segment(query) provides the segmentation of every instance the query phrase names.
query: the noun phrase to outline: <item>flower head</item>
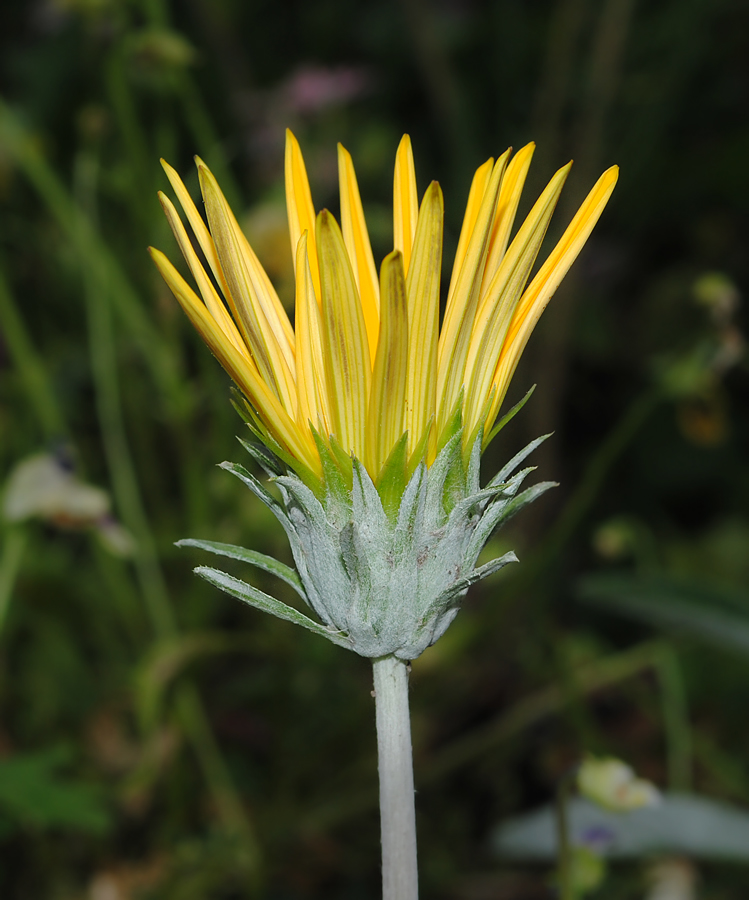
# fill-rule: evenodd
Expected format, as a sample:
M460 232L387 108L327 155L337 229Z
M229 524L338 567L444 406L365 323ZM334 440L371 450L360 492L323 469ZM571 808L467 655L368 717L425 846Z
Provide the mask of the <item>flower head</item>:
M350 482L352 457L362 462L378 488L395 467L408 479L422 460L430 467L440 451L460 428L463 453L467 458L479 432L486 447L515 367L538 318L587 239L614 187L618 170L613 166L601 176L548 258L527 283L571 164L558 170L511 241L510 236L534 148L530 143L511 158L511 150L481 165L473 178L440 328L440 278L442 266L443 200L439 185L432 181L419 205L410 139L404 135L396 156L394 179L394 249L383 261L378 279L352 160L339 144L340 226L327 209L315 215L304 162L296 138L287 131L286 188L290 237L296 277L295 324L291 323L271 283L242 232L212 173L199 158L197 163L207 218L206 226L175 170L162 163L207 265L201 262L173 203L160 193L162 205L201 295L202 300L160 251L149 250L158 268L195 327L246 397L251 425L265 444L320 496L329 462L340 467Z
M150 250L158 268L200 334L245 396L246 419L258 440L244 446L276 481L281 503L242 467L225 463L276 516L289 537L297 571L252 550L204 541L182 542L265 569L293 586L318 617L317 622L244 582L215 569L201 566L197 573L237 598L324 636L367 657L413 659L440 636L453 620L470 585L517 559L512 552L476 567L478 555L495 528L552 485L546 482L519 492L530 469L515 471L542 438L522 450L482 489L479 482L480 452L511 413L494 425L517 362L538 317L586 240L612 192L618 174L615 166L599 179L547 260L527 283L570 166L555 175L511 241L510 236L534 145L485 163L474 175L440 327L443 203L439 184L432 182L419 205L410 140L404 136L397 153L394 180L394 249L383 261L378 279L351 157L339 146L341 226L326 209L315 215L303 159L295 138L287 131L286 186L289 225L296 280L294 328L207 166L197 160L207 226L174 169L163 164L208 267L203 266L174 205L162 194L162 205L202 297L198 296L161 252Z

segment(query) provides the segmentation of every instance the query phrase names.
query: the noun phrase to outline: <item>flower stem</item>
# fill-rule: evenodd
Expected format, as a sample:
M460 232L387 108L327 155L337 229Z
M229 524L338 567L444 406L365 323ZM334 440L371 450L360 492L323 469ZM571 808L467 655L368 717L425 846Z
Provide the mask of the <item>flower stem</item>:
M418 886L413 769L408 694L408 669L406 663L394 657L387 657L373 661L380 792L383 893L383 900L418 900Z

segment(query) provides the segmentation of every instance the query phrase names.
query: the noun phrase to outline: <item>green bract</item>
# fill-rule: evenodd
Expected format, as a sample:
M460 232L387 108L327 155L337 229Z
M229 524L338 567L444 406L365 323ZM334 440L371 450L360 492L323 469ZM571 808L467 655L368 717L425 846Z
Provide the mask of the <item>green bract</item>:
M476 568L477 558L494 529L554 485L546 481L519 492L532 467L516 471L521 463L547 436L535 440L514 457L482 490L478 482L482 434L478 433L466 464L461 451L462 430L458 430L443 448L430 468L420 463L390 511L363 465L353 458L351 487L341 479L327 480L325 493L320 498L294 474L284 473L284 467L264 446L242 443L269 474L281 493L280 502L244 467L226 462L221 466L236 475L277 517L289 539L297 571L267 556L235 546L195 540L180 541L181 546L193 546L258 566L291 584L321 621L316 621L250 585L214 568L200 567L195 571L214 585L253 606L300 625L369 659L393 655L406 661L416 658L443 634L456 615L469 586L517 560L513 551Z

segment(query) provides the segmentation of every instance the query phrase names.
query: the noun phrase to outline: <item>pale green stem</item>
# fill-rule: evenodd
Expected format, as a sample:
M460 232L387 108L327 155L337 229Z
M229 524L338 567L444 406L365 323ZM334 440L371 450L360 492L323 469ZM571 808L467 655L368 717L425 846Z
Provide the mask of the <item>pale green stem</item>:
M408 664L394 657L386 657L373 662L376 712L381 825L383 900L418 900L418 884L413 769L408 693Z

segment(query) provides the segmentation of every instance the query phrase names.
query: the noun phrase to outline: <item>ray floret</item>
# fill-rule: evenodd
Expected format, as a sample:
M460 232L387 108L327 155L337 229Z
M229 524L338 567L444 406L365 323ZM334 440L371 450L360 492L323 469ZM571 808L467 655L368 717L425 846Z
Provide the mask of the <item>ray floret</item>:
M285 178L290 240L296 280L294 326L207 165L196 158L206 221L173 167L162 163L182 212L162 193L160 201L197 289L197 294L160 251L151 250L156 266L200 334L241 391L248 423L261 443L318 496L328 488L333 470L350 486L356 460L364 466L376 487L387 494L395 476L404 485L421 461L429 467L459 429L466 463L479 431L485 444L491 435L517 363L541 313L585 243L611 195L619 170L614 166L602 175L547 258L533 271L569 169L566 165L555 174L523 222L515 229L517 210L535 145L491 159L477 169L470 188L442 319L439 310L444 210L440 187L432 182L419 202L411 142L405 135L396 154L393 187L393 252L384 259L378 277L353 160L339 145L340 225L328 210L316 215L304 160L297 139L287 131Z

